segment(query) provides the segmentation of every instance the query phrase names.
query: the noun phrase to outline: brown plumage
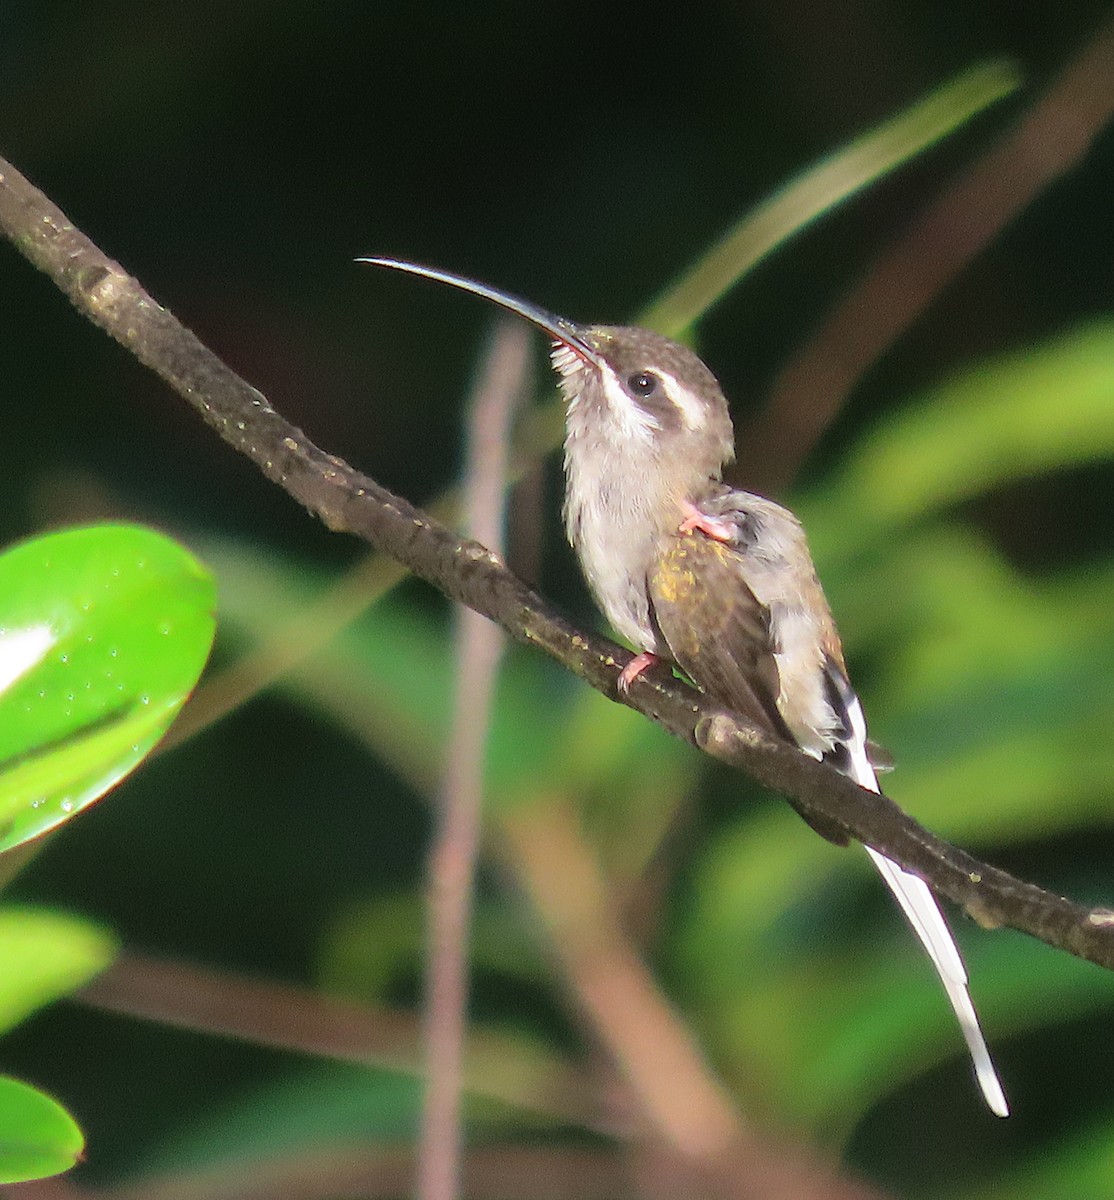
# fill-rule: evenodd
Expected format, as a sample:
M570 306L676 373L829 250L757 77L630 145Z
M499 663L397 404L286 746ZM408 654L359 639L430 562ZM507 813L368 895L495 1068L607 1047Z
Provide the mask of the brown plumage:
M744 583L741 587L737 550L698 531L674 535L666 544L649 586L653 615L672 660L709 695L771 735L792 740L775 702L780 686L770 633L770 612Z

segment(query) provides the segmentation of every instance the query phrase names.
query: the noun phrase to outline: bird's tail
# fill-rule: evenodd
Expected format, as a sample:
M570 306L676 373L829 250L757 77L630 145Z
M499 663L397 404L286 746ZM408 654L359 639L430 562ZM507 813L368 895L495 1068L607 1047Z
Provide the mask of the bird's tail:
M1009 1116L1009 1109L1001 1083L990 1055L967 987L967 975L949 929L932 892L923 881L870 847L865 847L883 878L895 896L930 957L942 982L970 1052L978 1082L988 1106L999 1117Z
M981 1030L968 987L968 976L951 931L927 883L868 846L863 846L897 900L939 975L975 1065L975 1076L990 1109L997 1116L1010 1117L1010 1108ZM858 756L852 754L850 776L861 786L873 792L879 791L878 780L865 754Z
M894 895L933 963L958 1021L975 1069L976 1077L988 1107L999 1117L1009 1116L1009 1109L1000 1080L987 1048L968 989L968 976L953 937L935 897L924 881L867 845L867 851L882 877ZM865 721L856 697L850 717L855 734L845 745L847 756L847 774L863 787L876 792L880 790L866 752Z

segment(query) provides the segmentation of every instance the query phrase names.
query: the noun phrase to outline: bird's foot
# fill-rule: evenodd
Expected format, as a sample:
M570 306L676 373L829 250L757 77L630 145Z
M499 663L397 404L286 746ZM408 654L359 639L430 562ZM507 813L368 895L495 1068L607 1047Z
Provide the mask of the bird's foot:
M734 540L738 532L734 523L730 520L709 516L688 501L682 503L684 518L679 528L679 533L684 534L698 530L715 540L726 543Z
M617 690L621 696L625 696L636 678L660 661L660 657L652 652L644 651L635 656L621 671L617 683Z

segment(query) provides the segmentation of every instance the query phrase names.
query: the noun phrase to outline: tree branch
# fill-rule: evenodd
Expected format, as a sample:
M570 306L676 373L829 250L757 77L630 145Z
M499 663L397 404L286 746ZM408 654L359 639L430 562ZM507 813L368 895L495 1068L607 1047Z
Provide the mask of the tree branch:
M602 693L615 697L618 672L631 655L605 639L578 630L509 571L498 556L476 542L461 537L344 462L317 447L144 291L140 285L71 224L60 210L7 163L0 159L0 229L33 264L46 273L82 312L171 385L228 442L331 529L355 534L387 553L447 595L499 623L515 640L539 647ZM679 681L660 672L637 682L627 702L663 727L786 796L803 813L819 817L923 876L937 892L960 905L985 926L1010 926L1100 965L1114 969L1114 912L1083 907L984 864L927 832L885 797L866 792L829 767L764 736Z

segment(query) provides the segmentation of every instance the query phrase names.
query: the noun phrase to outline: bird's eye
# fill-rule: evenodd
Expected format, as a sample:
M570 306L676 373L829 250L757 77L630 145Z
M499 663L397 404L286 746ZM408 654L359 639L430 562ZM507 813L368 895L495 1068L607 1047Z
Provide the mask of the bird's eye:
M629 376L627 382L628 387L634 395L644 398L650 397L656 391L660 381L658 376L652 373L644 372L638 372Z

